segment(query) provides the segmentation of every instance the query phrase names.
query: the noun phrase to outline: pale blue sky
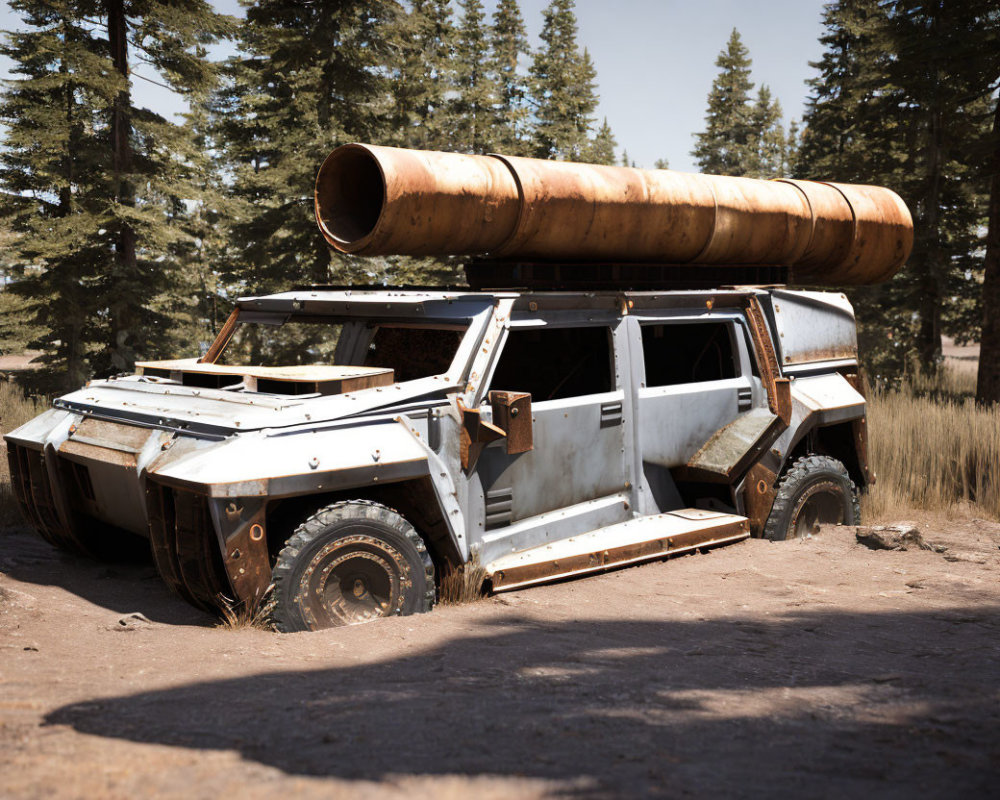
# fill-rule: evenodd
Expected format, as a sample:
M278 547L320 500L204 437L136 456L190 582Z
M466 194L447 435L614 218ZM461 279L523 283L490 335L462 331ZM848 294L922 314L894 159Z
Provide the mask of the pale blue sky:
M735 26L740 32L753 60L753 77L756 84L766 83L784 107L785 119L801 117L808 90L804 81L814 73L807 64L820 58L822 0L576 0L580 43L589 49L598 73L600 100L598 120L606 116L620 145L639 166L651 167L657 158L667 157L673 169L697 171L690 154L694 133L702 128L707 95L716 72L714 62ZM165 112L182 107L169 93L141 80L134 80L135 94L139 103ZM519 0L533 46L537 45L543 10L550 0ZM17 28L19 21L5 2L0 13L0 28ZM220 11L241 14L236 0L214 0ZM135 73L155 78L148 68L138 63ZM6 77L9 64L0 62L0 75ZM496 0L483 0L490 15Z

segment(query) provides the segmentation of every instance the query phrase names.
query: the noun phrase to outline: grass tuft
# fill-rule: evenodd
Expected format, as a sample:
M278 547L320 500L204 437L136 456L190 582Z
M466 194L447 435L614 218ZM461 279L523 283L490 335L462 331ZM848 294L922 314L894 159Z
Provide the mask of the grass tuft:
M477 556L473 556L472 560L445 573L439 583L438 600L441 605L454 605L475 602L485 597L485 583L487 575L486 571L479 561Z
M217 627L229 630L243 630L252 629L272 631L273 629L269 619L268 606L267 602L237 602L220 594L216 599L220 620Z

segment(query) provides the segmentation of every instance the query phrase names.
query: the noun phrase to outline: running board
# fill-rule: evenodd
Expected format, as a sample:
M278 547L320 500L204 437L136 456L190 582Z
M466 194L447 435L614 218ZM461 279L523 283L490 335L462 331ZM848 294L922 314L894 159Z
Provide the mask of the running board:
M494 591L505 591L532 584L599 571L746 539L750 534L749 520L745 517L699 509L683 509L666 513L637 518L555 542L500 557L484 565Z

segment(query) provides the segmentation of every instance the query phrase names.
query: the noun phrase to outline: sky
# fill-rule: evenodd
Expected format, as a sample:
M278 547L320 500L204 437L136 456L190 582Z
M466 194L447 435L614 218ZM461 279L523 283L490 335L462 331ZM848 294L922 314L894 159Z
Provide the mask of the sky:
M694 143L693 135L703 128L707 96L717 71L715 61L734 27L739 31L753 61L752 76L756 86L767 84L784 109L786 125L790 118L800 119L808 92L805 81L814 74L808 63L820 57L821 16L825 0L577 0L576 10L579 26L579 43L590 51L597 71L600 99L596 123L607 117L618 143L639 166L652 167L657 159L667 158L673 170L698 171L690 153ZM137 77L132 82L137 103L167 113L182 111L183 103L170 93ZM550 0L519 0L532 45L537 46L543 10ZM0 13L0 28L7 30L19 28L20 21L5 2ZM215 0L214 5L224 13L241 14L237 0ZM137 65L133 74L156 80L156 75L147 66ZM9 77L10 62L0 58L0 77ZM231 46L223 45L213 51L220 57L232 52ZM495 0L483 0L489 15L495 7Z

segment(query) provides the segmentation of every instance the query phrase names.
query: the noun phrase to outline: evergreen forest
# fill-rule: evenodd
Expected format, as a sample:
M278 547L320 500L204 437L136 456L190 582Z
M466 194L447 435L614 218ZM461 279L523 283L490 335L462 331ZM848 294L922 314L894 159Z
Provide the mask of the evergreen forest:
M579 32L573 0L552 0L543 11L538 46L531 46L518 0L499 0L489 13L481 0L329 0L322 2L243 0L244 18L221 15L208 0L9 0L22 25L3 36L0 52L14 64L0 96L0 354L39 350L42 367L28 376L30 390L49 394L77 387L90 378L130 371L137 359L193 355L210 343L236 297L307 284L461 284L461 264L454 259L358 258L332 252L315 226L312 204L315 169L333 148L348 141L473 153L491 152L634 167L608 122L598 118L597 69ZM784 176L886 185L901 194L914 215L917 242L909 264L892 282L851 291L869 376L889 383L912 373L933 374L942 362L942 336L982 344L977 398L983 403L1000 402L1000 9L994 0L835 0L824 7L821 57L812 67L803 118L789 121L767 85L754 83L751 54L736 29L721 47L701 131L693 131L692 155L704 173L767 178ZM137 64L187 102L181 120L148 109L136 99ZM221 41L233 54L220 60L210 55ZM665 158L645 167L670 168Z

